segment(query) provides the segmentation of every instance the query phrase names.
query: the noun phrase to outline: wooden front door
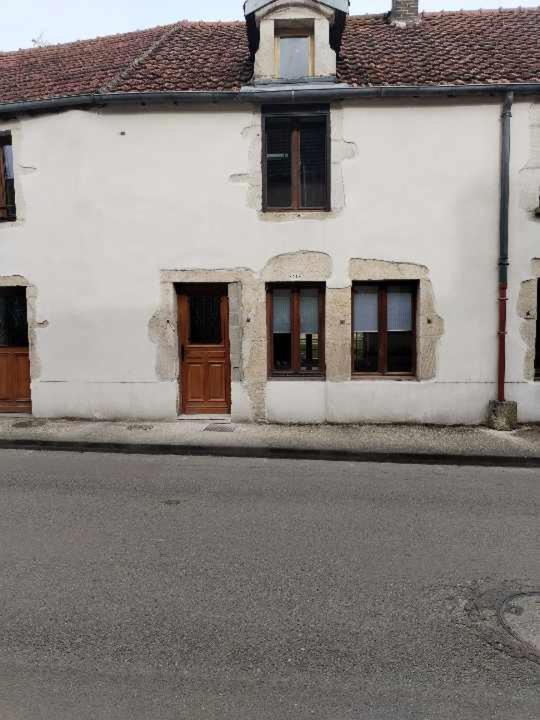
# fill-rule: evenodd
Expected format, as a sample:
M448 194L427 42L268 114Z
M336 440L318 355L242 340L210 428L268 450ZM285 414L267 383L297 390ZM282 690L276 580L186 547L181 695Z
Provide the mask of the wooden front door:
M195 285L181 288L178 295L179 311L179 328L181 367L181 411L185 414L230 414L230 397L231 385L229 337L228 299L226 286Z
M26 293L25 288L0 288L0 413L6 413L31 412L30 371L26 299Z

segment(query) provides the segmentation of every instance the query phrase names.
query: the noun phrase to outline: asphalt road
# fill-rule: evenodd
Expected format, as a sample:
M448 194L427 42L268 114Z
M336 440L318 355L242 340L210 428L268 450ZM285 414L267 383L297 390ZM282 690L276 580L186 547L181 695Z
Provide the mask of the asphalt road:
M409 720L537 720L540 715L540 665L506 642L495 620L495 601L504 594L540 588L539 509L539 471L280 461L59 454L1 451L0 462L0 720Z

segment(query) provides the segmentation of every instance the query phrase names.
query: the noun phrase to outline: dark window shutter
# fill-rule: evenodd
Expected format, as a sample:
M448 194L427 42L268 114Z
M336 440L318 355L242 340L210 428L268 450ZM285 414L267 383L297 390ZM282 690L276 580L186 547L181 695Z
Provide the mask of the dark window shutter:
M292 128L290 120L281 118L267 118L266 123L266 206L272 208L290 208L292 201L291 178L291 132Z
M324 208L327 204L327 139L326 118L303 118L301 126L301 203L303 208Z

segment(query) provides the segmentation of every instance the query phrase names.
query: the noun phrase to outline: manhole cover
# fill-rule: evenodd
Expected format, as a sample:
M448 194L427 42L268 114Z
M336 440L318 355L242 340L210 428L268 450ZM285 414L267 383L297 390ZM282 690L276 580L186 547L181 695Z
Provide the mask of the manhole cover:
M502 605L499 612L499 619L508 632L516 639L530 646L540 656L540 593L532 592L514 595L507 599Z
M235 431L235 427L231 424L219 423L208 425L205 429L206 432L212 432L231 433Z

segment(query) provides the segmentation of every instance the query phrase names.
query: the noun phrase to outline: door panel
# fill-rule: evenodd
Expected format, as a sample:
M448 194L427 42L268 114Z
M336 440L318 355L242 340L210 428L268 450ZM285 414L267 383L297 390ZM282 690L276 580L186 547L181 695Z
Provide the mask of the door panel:
M28 348L22 348L0 347L0 412L10 413L15 412L31 412L30 376L30 365Z
M201 285L183 287L178 295L180 348L181 356L181 411L185 414L226 414L230 412L230 355L228 331L228 299L226 286Z
M0 412L31 412L30 373L26 291L25 287L1 287L0 292Z

